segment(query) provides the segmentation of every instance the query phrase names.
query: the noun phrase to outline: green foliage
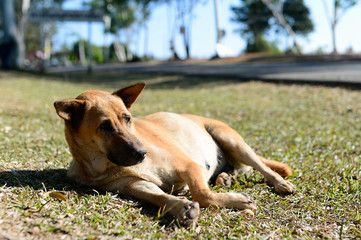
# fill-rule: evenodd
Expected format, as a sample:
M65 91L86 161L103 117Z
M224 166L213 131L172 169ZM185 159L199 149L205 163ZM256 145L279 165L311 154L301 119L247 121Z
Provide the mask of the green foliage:
M40 37L40 32L39 23L27 22L26 26L25 31L24 41L26 45L26 54L32 54L39 49ZM33 9L50 8L48 7L55 8L61 8L63 4L66 0L31 0L31 4L29 10ZM48 23L46 28L44 32L51 38L58 32L57 26L53 23ZM19 20L22 13L22 7L23 1L14 1L14 5L17 19L18 20L17 24L19 24Z
M97 9L103 9L105 13L109 15L111 19L111 25L109 31L115 35L119 30L129 28L133 24L142 20L148 20L151 13L149 8L152 3L155 3L164 1L166 0L111 0L113 1L105 0L93 0L89 1L85 1L84 4Z
M92 45L92 51L93 57L93 61L97 63L103 63L104 61L103 48L95 45Z
M109 49L109 61L112 62L119 62L119 61L116 55L116 50L113 42L110 46ZM131 61L140 61L140 58L132 53L127 47L125 44L120 43L121 46L124 47L125 53L128 56L130 53L133 57Z
M282 52L282 51L279 47L276 41L271 41L273 42L269 42L271 49L271 53L277 54L281 54Z
M307 35L308 34L314 30L314 26L312 21L310 18L310 12L309 8L305 5L304 0L285 0L283 7L283 14L287 23L289 24L293 31L297 34L303 35Z
M93 61L97 63L103 63L104 61L103 52L103 48L95 45L92 45L92 53ZM79 41L78 41L74 43L72 50L72 56L70 59L71 61L78 60L79 60ZM84 46L85 52L87 52L88 46L88 42L84 40Z
M247 45L245 51L246 53L263 52L272 52L272 48L269 42L265 40L262 36L258 36L254 39L250 40L247 41Z
M337 9L338 8L345 10L354 6L360 2L359 0L334 0L334 5Z
M352 46L350 46L346 49L345 53L348 54L353 54L354 52L354 50Z
M104 0L99 1L97 0L93 0L89 2L87 0L84 4L89 6L94 9L103 9L105 13L111 18L111 23L109 31L114 34L115 34L121 29L127 28L131 25L136 21L135 8L131 6L131 1L123 0L116 0L112 1Z
M318 47L315 51L315 55L316 54L322 55L326 53L325 49L323 48L325 47L320 47L322 46Z
M288 54L292 55L297 54L297 50L295 46L291 46L287 48L284 50L285 55L286 54Z
M26 54L28 54L35 53L35 51L39 50L40 34L39 35L40 31L39 24L35 23L28 23L27 26L25 34L25 38L26 50Z
M245 37L247 41L247 45L245 51L246 53L261 52L271 52L271 47L269 43L265 40L263 36L270 28L269 21L272 15L271 11L260 1L253 1L243 0L243 5L239 7L232 7L231 9L235 15L232 19L233 21L241 23L241 27L239 30L240 34Z
M272 16L271 11L259 0L253 1L245 0L241 0L241 6L237 7L233 6L231 9L235 15L231 20L241 24L241 28L239 29L240 33L248 39L254 39L258 37L263 35L270 27L269 21Z

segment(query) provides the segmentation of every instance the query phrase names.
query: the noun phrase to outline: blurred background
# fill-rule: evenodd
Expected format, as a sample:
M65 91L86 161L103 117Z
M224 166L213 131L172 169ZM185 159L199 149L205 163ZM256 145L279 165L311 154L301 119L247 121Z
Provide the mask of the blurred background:
M357 0L189 0L0 0L0 46L1 66L5 69L12 68L38 70L47 67L66 66L160 60L167 61L194 59L207 59L236 57L242 55L259 53L271 55L354 55L361 52L361 32L359 28L361 21L361 6Z

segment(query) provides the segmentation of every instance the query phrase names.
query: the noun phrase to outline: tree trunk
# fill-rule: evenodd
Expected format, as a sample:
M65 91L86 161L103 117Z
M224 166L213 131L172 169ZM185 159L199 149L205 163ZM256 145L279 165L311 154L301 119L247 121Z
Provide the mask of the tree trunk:
M217 44L221 44L222 36L222 32L220 27L219 16L219 0L214 0L215 14L216 31L216 42Z
M184 36L185 46L186 55L186 59L189 59L190 57L190 53L189 44L186 38L186 36Z
M331 23L332 38L333 50L332 54L336 55L338 54L336 44L336 27L338 20L338 5L336 0L334 2L334 14L333 19Z
M126 53L127 61L132 61L134 57L133 54L130 49L131 41L131 35L130 31L131 31L129 27L128 26L125 30L126 36L126 43L125 41Z
M186 18L187 1L183 1L185 2L180 1L177 1L178 12L179 18L180 16L182 26L180 28L180 32L183 36L184 48L185 46L186 59L189 59L190 57L190 49L189 38L191 22L190 20L187 26L186 27L186 22L185 18ZM182 2L183 5L183 6L180 5L181 3ZM190 14L190 18L191 20L191 12Z
M145 59L148 59L148 50L149 34L148 27L144 19L144 55Z
M338 53L336 45L336 25L334 21L331 25L332 36L332 40L333 50L332 54L337 55Z
M104 61L105 63L109 62L109 54L110 56L109 48L110 38L110 34L111 18L109 14L105 14L107 15L104 15L104 26L105 30L104 41Z
M13 0L0 0L0 9L2 14L3 29L4 33L3 42L0 46L0 53L2 65L2 68L19 68L22 62L19 56L19 49L18 35L17 28L15 22L15 16L14 9Z
M120 44L120 40L119 31L116 35L116 36L115 40L113 44L114 46L114 50L117 57L118 61L123 63L127 61L127 58L126 53L124 47Z
M147 22L147 8L144 4L143 9L143 20L144 36L144 58L147 59L148 57L148 49L149 35L148 26L146 20Z
M85 66L86 61L85 52L84 40L80 38L79 41L79 46L78 44L79 48L78 50L79 52L79 56L80 64L83 66Z
M26 51L25 39L25 35L27 20L28 10L30 6L30 0L23 0L22 5L22 9L20 16L18 30L18 34L17 38L18 42L18 57L19 67L22 68L24 67L24 63Z

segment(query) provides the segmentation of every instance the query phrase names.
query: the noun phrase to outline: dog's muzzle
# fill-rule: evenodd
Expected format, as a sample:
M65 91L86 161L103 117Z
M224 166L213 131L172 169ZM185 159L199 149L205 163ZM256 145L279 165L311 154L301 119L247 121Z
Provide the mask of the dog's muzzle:
M127 155L128 156L118 156L111 152L108 153L107 156L108 159L115 164L119 166L130 166L135 165L140 163L145 159L147 152L145 149L130 149Z

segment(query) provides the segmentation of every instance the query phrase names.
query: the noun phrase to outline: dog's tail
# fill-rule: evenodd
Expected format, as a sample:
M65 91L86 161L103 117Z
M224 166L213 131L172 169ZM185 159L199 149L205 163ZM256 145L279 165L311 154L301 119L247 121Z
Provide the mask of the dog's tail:
M277 161L271 160L266 159L260 156L259 157L263 163L274 171L276 172L283 177L286 177L292 175L292 171L291 167L286 164L282 163Z

